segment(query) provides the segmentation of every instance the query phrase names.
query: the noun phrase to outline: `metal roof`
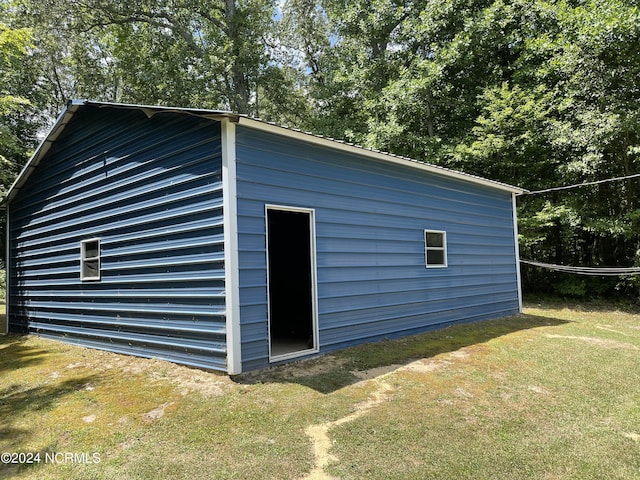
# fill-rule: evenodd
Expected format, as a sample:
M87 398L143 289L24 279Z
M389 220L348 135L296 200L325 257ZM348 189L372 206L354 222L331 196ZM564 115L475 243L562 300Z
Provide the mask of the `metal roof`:
M377 160L396 164L400 164L439 175L518 194L525 193L525 189L474 175L431 164L418 160L364 147L343 141L334 139L250 117L246 115L220 110L142 105L80 100L71 100L63 110L43 141L23 169L3 199L2 204L9 202L17 193L76 113L84 107L91 107L141 110L149 118L157 114L168 112L192 115L213 120L219 120L227 118L236 123L245 127L269 132L278 135L358 155L364 156Z

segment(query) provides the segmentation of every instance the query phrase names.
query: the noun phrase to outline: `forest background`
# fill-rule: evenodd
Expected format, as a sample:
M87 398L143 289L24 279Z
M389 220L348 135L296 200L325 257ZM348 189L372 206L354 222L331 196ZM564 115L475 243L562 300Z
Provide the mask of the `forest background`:
M79 98L103 101L231 110L292 127L487 177L533 190L631 175L640 173L640 2L628 0L485 0L129 0L0 0L0 195L4 194L68 99ZM640 179L631 179L518 198L521 258L557 264L588 266L640 266ZM524 291L584 297L618 295L639 298L640 277L579 277L522 265Z

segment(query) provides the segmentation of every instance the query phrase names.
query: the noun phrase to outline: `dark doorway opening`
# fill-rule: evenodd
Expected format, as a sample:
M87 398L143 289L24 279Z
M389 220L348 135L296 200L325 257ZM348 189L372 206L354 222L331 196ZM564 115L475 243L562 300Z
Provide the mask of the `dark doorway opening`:
M279 357L315 349L316 343L314 328L314 263L312 241L313 216L311 211L288 210L269 207L267 211L269 295L269 324L271 357Z

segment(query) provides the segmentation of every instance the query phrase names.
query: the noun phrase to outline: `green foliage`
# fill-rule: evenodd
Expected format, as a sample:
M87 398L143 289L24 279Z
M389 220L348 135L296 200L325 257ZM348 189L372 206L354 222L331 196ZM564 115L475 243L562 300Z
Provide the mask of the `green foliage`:
M564 297L583 297L587 292L587 288L585 280L581 278L565 278L565 279L555 282L553 287L556 292L560 295Z
M68 98L229 109L337 138L447 166L535 190L639 173L640 169L640 8L633 0L510 0L452 0L444 2L313 0L197 0L190 2L167 0L105 1L5 0L0 3L4 23L0 32L0 113L0 149L3 186L9 184L28 155L42 121L34 112L57 113ZM640 184L635 180L518 199L522 257L562 264L628 266L640 262ZM575 294L614 291L615 284L593 280L568 284L553 274L524 268L525 289L545 288ZM620 280L616 292L637 294L636 281Z
M552 121L553 102L549 93L544 85L536 86L534 90L516 85L512 87L506 82L498 86L487 87L479 97L480 113L476 120L468 141L455 146L451 163L465 169L494 178L517 180L531 188L541 188L548 185L549 179L555 177L554 173L557 163L553 158L548 132Z
M315 59L314 71L323 72L322 81L315 84L314 97L328 99L316 118L333 120L317 123L326 133L396 153L442 164L535 190L640 172L640 107L637 93L640 89L640 22L638 6L626 0L574 2L517 1L458 1L417 4L387 0L368 3L335 1L323 2L332 40ZM519 200L522 256L554 263L582 265L631 265L640 245L637 216L639 186L633 181ZM599 290L579 281L564 283L548 273L528 272L525 276L525 288L545 287L578 295Z
M35 133L40 125L37 116L33 114L33 87L29 81L30 77L25 62L29 54L29 50L32 46L32 31L27 28L14 28L0 21L0 199L3 197L26 161L35 143ZM5 244L5 236L3 232L0 236L0 261L4 261L6 253ZM0 233L5 231L5 217L3 211L0 215ZM4 4L0 4L0 13L4 13ZM5 289L0 286L3 296Z
M143 0L135 2L106 2L95 0L80 3L55 0L46 2L25 0L20 2L15 22L30 25L35 30L37 47L33 54L39 60L42 73L54 81L50 82L51 91L61 100L77 97L87 97L98 100L230 109L242 113L256 113L258 109L256 94L273 59L267 44L275 36L274 4L269 0L250 0L239 2L228 0L202 0L191 2Z
M26 107L30 105L30 101L21 94L19 83L20 64L27 53L27 49L31 40L31 32L27 29L12 29L4 23L0 23L0 197L3 196L21 166L25 151L25 146L18 130L18 124L17 120Z

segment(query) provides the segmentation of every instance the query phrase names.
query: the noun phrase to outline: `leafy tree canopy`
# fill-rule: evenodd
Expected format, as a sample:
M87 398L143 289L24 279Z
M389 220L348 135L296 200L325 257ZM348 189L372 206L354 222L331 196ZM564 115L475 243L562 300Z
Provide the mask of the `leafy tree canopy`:
M110 0L0 0L4 21L0 35L0 110L3 114L0 141L5 186L29 153L43 120L34 112L48 112L50 117L70 98L227 109L462 170L533 189L578 183L640 172L640 12L637 0L458 0L420 2L411 0L141 0L118 2ZM638 181L627 181L519 199L522 255L538 260L577 265L640 265ZM526 268L525 280L530 289L542 284L560 293L607 291L616 284L588 284ZM619 282L620 291L628 291L632 281Z

